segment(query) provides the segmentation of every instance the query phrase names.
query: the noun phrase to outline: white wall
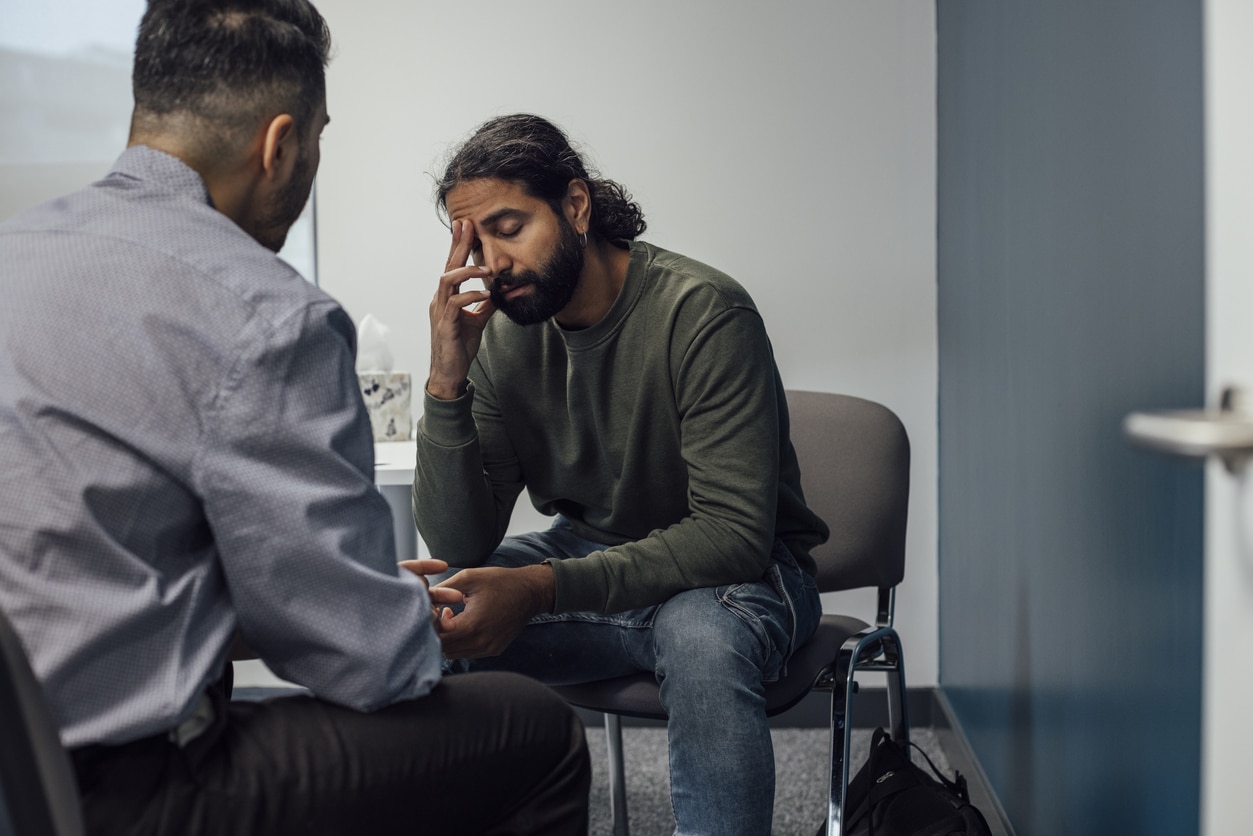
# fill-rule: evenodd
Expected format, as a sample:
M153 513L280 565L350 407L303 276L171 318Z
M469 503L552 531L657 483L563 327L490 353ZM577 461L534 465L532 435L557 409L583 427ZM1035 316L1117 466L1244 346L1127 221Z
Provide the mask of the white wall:
M338 46L328 77L330 114L317 189L320 285L341 300L355 320L370 312L392 327L396 360L424 379L428 338L427 305L449 245L430 198L431 176L450 146L491 115L533 111L562 124L606 175L628 186L643 207L650 226L644 238L723 268L750 289L762 312L787 386L853 394L881 401L898 412L912 435L914 457L908 571L897 606L912 686L937 683L936 501L935 12L931 0L814 0L769 4L737 0L643 0L630 4L543 0L529 2L415 3L402 0L319 0ZM867 618L874 613L872 596L856 593L826 601Z

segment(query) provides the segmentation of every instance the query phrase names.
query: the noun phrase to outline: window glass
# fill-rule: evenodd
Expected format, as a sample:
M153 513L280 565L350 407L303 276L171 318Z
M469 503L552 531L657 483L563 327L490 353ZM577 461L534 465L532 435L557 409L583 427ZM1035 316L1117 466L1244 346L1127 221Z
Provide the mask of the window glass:
M137 26L146 6L145 0L1 0L0 5L0 221L41 202L79 188L103 175L126 146L132 102L130 73ZM312 196L302 216L292 228L281 256L311 282L317 283L314 200Z

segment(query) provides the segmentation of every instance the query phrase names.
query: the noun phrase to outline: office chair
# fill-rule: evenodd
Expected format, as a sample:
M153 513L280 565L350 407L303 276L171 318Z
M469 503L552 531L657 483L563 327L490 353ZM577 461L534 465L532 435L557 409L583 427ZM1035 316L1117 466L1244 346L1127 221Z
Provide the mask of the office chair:
M19 638L5 615L0 612L0 786L14 832L19 836L34 834L50 836L84 836L85 831L76 779L67 753L60 742L58 730L47 707L42 688L31 668Z
M791 438L799 459L806 503L831 526L830 541L812 551L818 565L817 584L822 593L872 586L878 590L878 612L873 626L850 616L824 614L815 635L789 659L786 676L765 687L767 716L790 709L813 689L831 692L831 755L826 833L841 836L849 779L849 728L857 674L874 671L887 674L887 697L892 738L908 745L908 724L903 657L900 640L892 625L895 586L903 580L909 481L909 440L898 416L880 404L851 396L788 390ZM629 836L621 726L622 716L666 720L654 674L644 673L606 680L554 687L572 705L604 713L608 743L611 816L615 836Z

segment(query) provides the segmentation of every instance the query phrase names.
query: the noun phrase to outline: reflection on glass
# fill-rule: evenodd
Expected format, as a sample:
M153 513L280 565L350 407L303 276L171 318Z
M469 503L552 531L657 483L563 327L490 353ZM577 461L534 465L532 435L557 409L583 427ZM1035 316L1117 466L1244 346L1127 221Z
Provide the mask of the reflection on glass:
M142 0L0 0L0 221L41 202L76 189L104 174L126 145L133 102L130 77L134 42L138 23L147 4ZM310 282L317 282L313 197L292 229L280 255Z

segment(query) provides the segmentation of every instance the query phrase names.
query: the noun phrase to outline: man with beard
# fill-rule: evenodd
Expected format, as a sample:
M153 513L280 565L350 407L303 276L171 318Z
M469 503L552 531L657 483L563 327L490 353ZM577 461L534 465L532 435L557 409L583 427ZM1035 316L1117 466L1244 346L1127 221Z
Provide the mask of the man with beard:
M306 0L151 0L140 25L133 78L135 102L129 146L105 179L0 226L0 608L21 637L75 768L88 832L95 834L346 834L477 833L586 834L590 772L583 729L575 713L544 686L515 674L478 674L443 683L434 605L462 600L452 588L428 591L422 575L447 568L437 560L398 570L389 508L373 485L373 437L354 370L355 328L341 307L275 256L309 194L319 163L319 136L327 121L324 70L331 42L324 20ZM230 652L237 636L281 676L311 692L256 703L230 701Z
M809 549L826 539L827 527L805 506L788 432L785 395L761 318L743 287L714 268L637 240L645 227L641 211L619 184L592 176L560 130L539 116L513 115L488 121L454 152L436 188L452 229L451 253L430 308L432 355L419 431L414 516L432 555L464 569L446 582L464 594L464 606L446 610L439 623L445 652L459 670L513 670L557 685L646 671L657 675L669 720L672 802L680 834L770 834L775 779L762 682L777 678L790 653L811 637L821 611ZM547 531L505 537L511 511L524 487L537 510L556 518ZM476 279L488 290L461 289Z

